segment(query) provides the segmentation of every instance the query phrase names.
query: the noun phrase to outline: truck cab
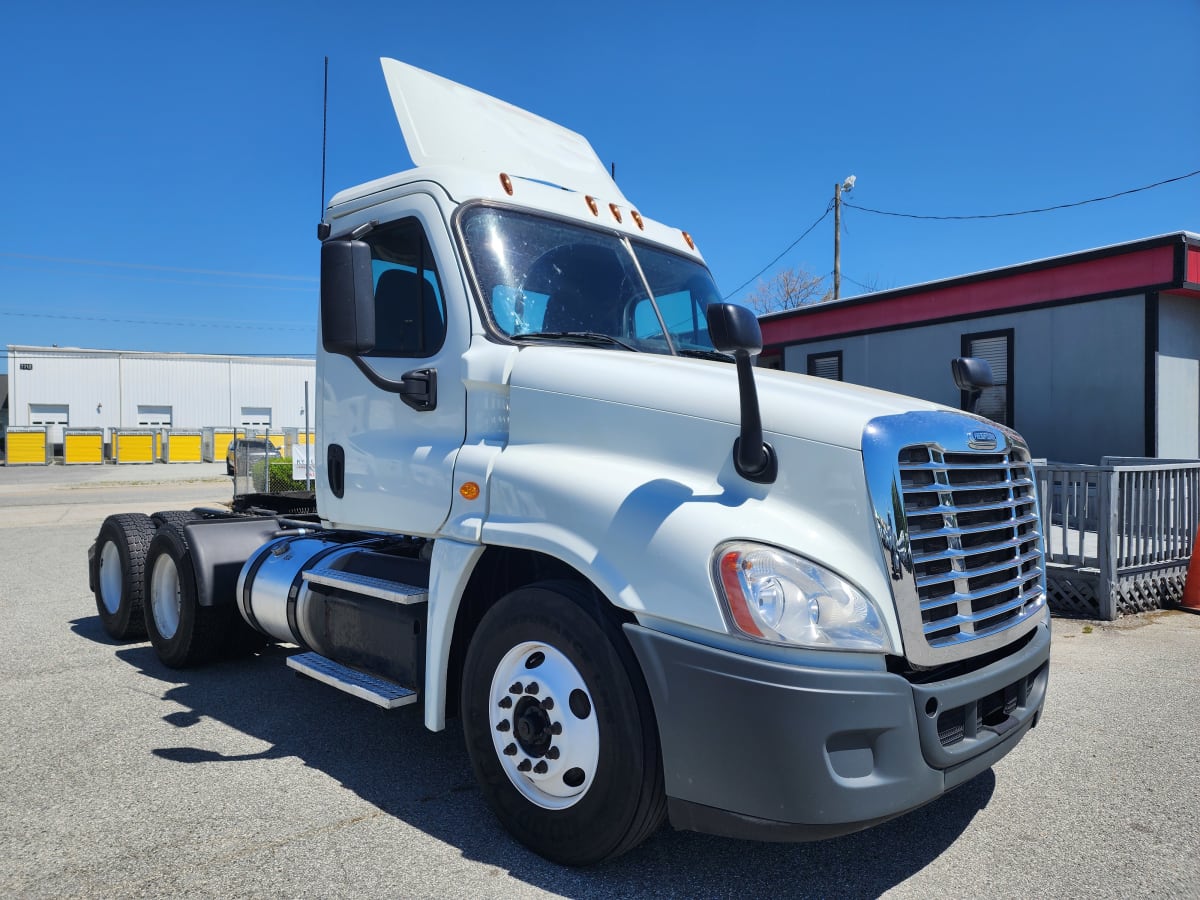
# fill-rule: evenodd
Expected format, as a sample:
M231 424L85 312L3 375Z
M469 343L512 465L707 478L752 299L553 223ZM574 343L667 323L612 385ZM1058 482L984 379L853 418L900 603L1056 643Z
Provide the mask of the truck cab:
M257 634L301 647L295 667L344 689L422 704L425 726L437 730L459 715L476 776L494 812L513 835L552 861L590 864L630 850L668 819L674 827L767 840L805 840L853 832L930 802L1001 759L1037 722L1045 700L1050 640L1041 533L1028 450L1018 435L996 423L920 400L750 365L762 342L749 311L724 303L689 233L654 221L626 199L582 136L495 99L391 59L383 70L415 169L336 194L320 227L322 260L317 402L317 515L311 522L192 522L183 527L197 573L225 558L241 565L236 585L222 591L215 576L196 593L196 610L230 605ZM154 637L153 577L147 575L147 625ZM148 573L168 551L150 546Z

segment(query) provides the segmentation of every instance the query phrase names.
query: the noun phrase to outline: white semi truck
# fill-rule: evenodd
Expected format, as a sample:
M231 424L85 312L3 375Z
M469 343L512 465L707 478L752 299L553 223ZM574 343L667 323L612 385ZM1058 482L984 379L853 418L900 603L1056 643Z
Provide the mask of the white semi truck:
M398 61L382 60L385 77L415 168L335 195L318 230L322 241L315 515L200 510L109 517L90 552L91 581L102 623L115 638L148 636L166 666L188 666L270 641L297 646L289 666L384 707L421 703L425 726L436 731L457 714L481 789L504 827L536 852L564 864L590 864L630 850L668 819L673 827L764 840L808 840L856 831L921 806L987 769L1036 725L1045 700L1050 642L1041 532L1028 450L1017 434L981 418L924 401L751 365L762 344L757 321L745 308L723 303L689 234L646 218L625 198L584 137L546 120Z

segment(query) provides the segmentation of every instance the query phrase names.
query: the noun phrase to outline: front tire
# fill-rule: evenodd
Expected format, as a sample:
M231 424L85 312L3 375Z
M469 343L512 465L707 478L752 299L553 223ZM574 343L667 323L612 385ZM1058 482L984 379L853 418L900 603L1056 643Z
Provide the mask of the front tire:
M507 594L482 618L469 647L463 674L461 705L465 737L474 770L487 801L507 830L531 849L550 860L567 865L587 865L618 856L642 842L660 826L665 814L665 793L655 719L644 680L623 634L592 593L571 582L544 582Z
M146 637L143 617L144 567L148 548L154 533L154 527L149 517L135 513L109 515L102 524L97 537L91 579L100 621L106 632L115 640L124 641Z

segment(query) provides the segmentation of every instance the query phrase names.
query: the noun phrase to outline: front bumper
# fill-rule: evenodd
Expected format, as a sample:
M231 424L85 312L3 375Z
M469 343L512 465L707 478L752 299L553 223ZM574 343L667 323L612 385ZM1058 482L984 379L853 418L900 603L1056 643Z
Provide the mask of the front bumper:
M675 827L735 837L784 841L821 839L860 830L919 807L982 772L1006 754L1037 721L1044 702L1049 665L1050 627L1045 621L1019 650L970 673L925 684L914 684L899 675L883 672L810 668L762 660L697 644L632 624L623 626L645 675L658 720L671 823Z

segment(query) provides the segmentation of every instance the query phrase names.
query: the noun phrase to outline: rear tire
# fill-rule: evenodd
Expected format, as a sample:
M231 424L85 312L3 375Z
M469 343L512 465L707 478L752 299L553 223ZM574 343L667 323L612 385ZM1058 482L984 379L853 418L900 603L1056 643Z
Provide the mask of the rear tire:
M145 637L146 633L143 616L144 568L148 548L154 533L154 527L149 517L136 513L110 515L104 520L98 533L91 577L99 617L106 632L115 640L124 641Z
M571 582L544 582L506 594L482 619L467 650L461 698L464 732L474 771L487 801L506 829L525 845L547 859L565 865L587 865L618 856L642 842L660 826L665 815L665 795L656 721L642 674L621 630L589 591Z
M209 661L220 654L228 638L229 608L200 606L198 602L195 576L190 549L181 523L168 521L160 527L150 542L145 564L144 612L146 630L160 660L170 668L183 668Z

